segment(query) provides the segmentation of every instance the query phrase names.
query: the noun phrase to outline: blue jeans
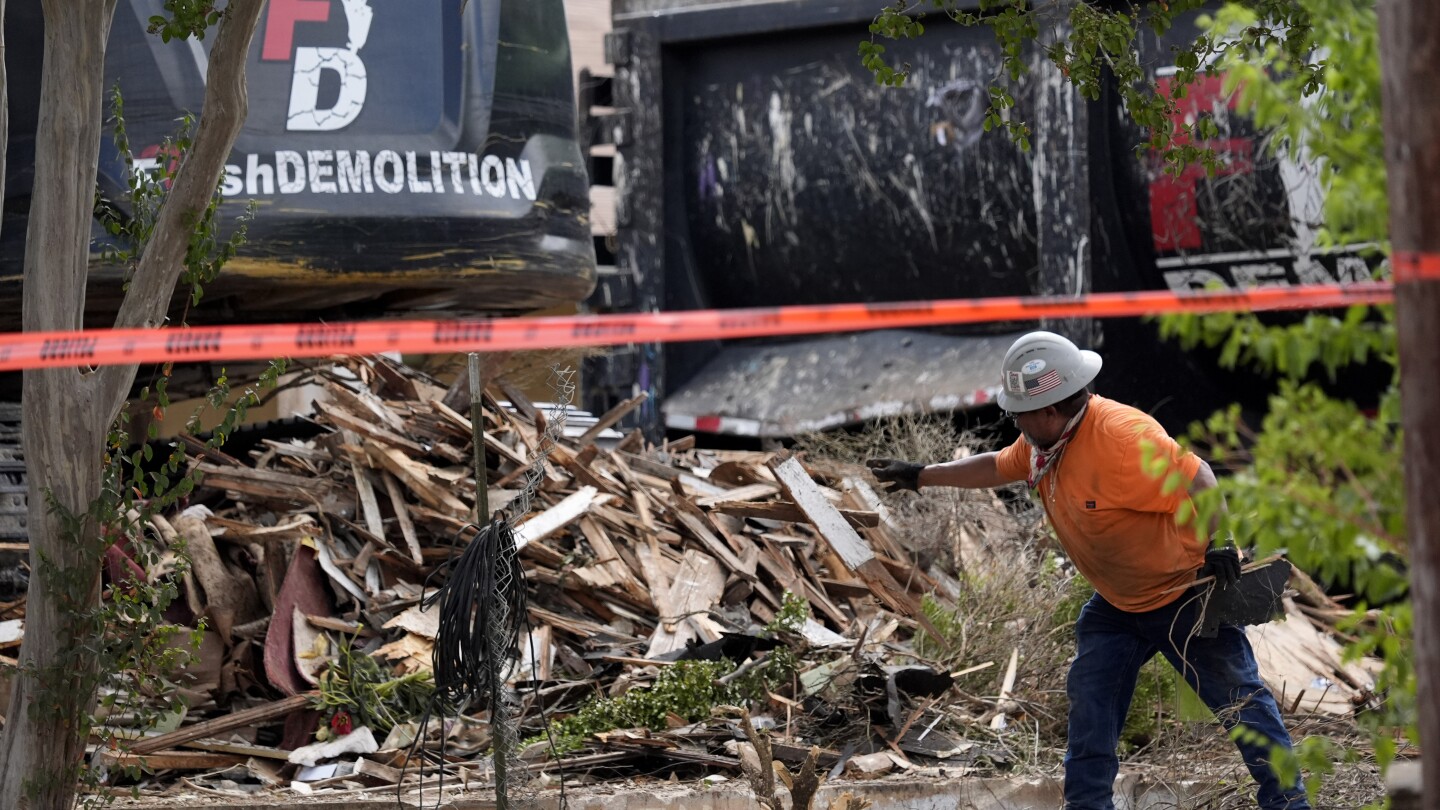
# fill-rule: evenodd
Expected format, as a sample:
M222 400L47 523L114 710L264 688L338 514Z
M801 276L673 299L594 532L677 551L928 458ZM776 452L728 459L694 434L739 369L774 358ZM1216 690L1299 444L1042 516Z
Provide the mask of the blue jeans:
M1077 655L1069 671L1067 690L1070 706L1064 789L1067 810L1113 810L1112 793L1119 766L1117 748L1141 667L1158 651L1171 663L1229 730L1240 723L1275 743L1290 747L1290 739L1273 696L1260 679L1258 667L1242 627L1222 626L1216 638L1198 638L1199 601L1187 593L1175 602L1150 612L1130 613L1118 609L1096 594L1084 607L1076 625ZM1301 785L1284 786L1269 766L1269 747L1239 741L1238 746L1248 770L1259 785L1257 800L1261 810L1309 810L1310 806Z

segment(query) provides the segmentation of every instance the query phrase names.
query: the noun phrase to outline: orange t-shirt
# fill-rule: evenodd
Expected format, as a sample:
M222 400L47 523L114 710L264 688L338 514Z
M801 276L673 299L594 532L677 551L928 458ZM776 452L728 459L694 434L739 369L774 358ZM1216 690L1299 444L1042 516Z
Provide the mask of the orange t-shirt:
M1203 563L1207 542L1196 534L1193 523L1178 526L1175 517L1202 462L1196 455L1180 447L1153 418L1138 409L1093 395L1086 414L1066 448L1041 481L1037 491L1059 541L1075 565L1109 603L1125 611L1136 612L1156 609L1184 595L1183 590L1166 593L1170 588L1190 583ZM999 474L1012 481L1025 481L1030 470L1030 445L1023 436L997 454ZM1153 478L1142 468L1143 460L1164 457L1181 473L1184 482L1167 494L1164 490L1165 474ZM1146 439L1154 448L1147 453L1142 447Z

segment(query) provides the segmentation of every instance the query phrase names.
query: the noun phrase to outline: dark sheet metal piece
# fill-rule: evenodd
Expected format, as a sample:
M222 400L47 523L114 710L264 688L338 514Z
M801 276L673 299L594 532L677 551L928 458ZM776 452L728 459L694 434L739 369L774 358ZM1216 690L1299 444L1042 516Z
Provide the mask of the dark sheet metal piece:
M1215 637L1221 625L1241 626L1266 623L1284 614L1281 599L1286 588L1292 568L1288 561L1281 559L1260 568L1244 573L1238 582L1226 588L1212 588L1198 636L1205 638Z

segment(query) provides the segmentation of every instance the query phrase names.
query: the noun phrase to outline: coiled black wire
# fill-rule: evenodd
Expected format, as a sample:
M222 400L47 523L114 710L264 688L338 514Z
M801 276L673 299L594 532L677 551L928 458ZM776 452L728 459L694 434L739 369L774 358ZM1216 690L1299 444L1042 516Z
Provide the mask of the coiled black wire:
M492 710L492 672L501 673L504 667L492 667L490 662L503 663L518 647L519 637L525 625L526 593L524 577L510 524L496 516L446 566L450 572L446 582L430 595L422 597L422 611L438 605L440 613L432 659L437 697L445 706L468 706L480 711Z
M421 752L429 721L437 712L442 718L465 711L497 713L492 696L500 693L498 688L492 689L492 671L499 680L494 686L503 686L506 661L517 646L526 622L526 584L511 525L497 513L482 530L469 523L456 534L475 533L467 545L428 575L422 588L421 611L439 607L438 630L432 653L435 693L419 723L406 762ZM446 735L442 727L438 793L443 799ZM449 573L444 583L427 595L432 580L443 571ZM422 762L419 804L423 806L424 767ZM397 803L401 794L401 785L397 783ZM492 660L501 666L490 667Z

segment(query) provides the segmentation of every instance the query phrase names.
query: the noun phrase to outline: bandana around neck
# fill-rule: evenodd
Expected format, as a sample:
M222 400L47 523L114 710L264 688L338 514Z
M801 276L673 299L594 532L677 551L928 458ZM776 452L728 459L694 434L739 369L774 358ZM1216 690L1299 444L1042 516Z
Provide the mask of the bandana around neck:
M1088 410L1089 399L1067 423L1061 437L1050 446L1042 450L1031 444L1030 463L1031 472L1026 482L1031 489L1037 488L1042 478L1058 461Z

